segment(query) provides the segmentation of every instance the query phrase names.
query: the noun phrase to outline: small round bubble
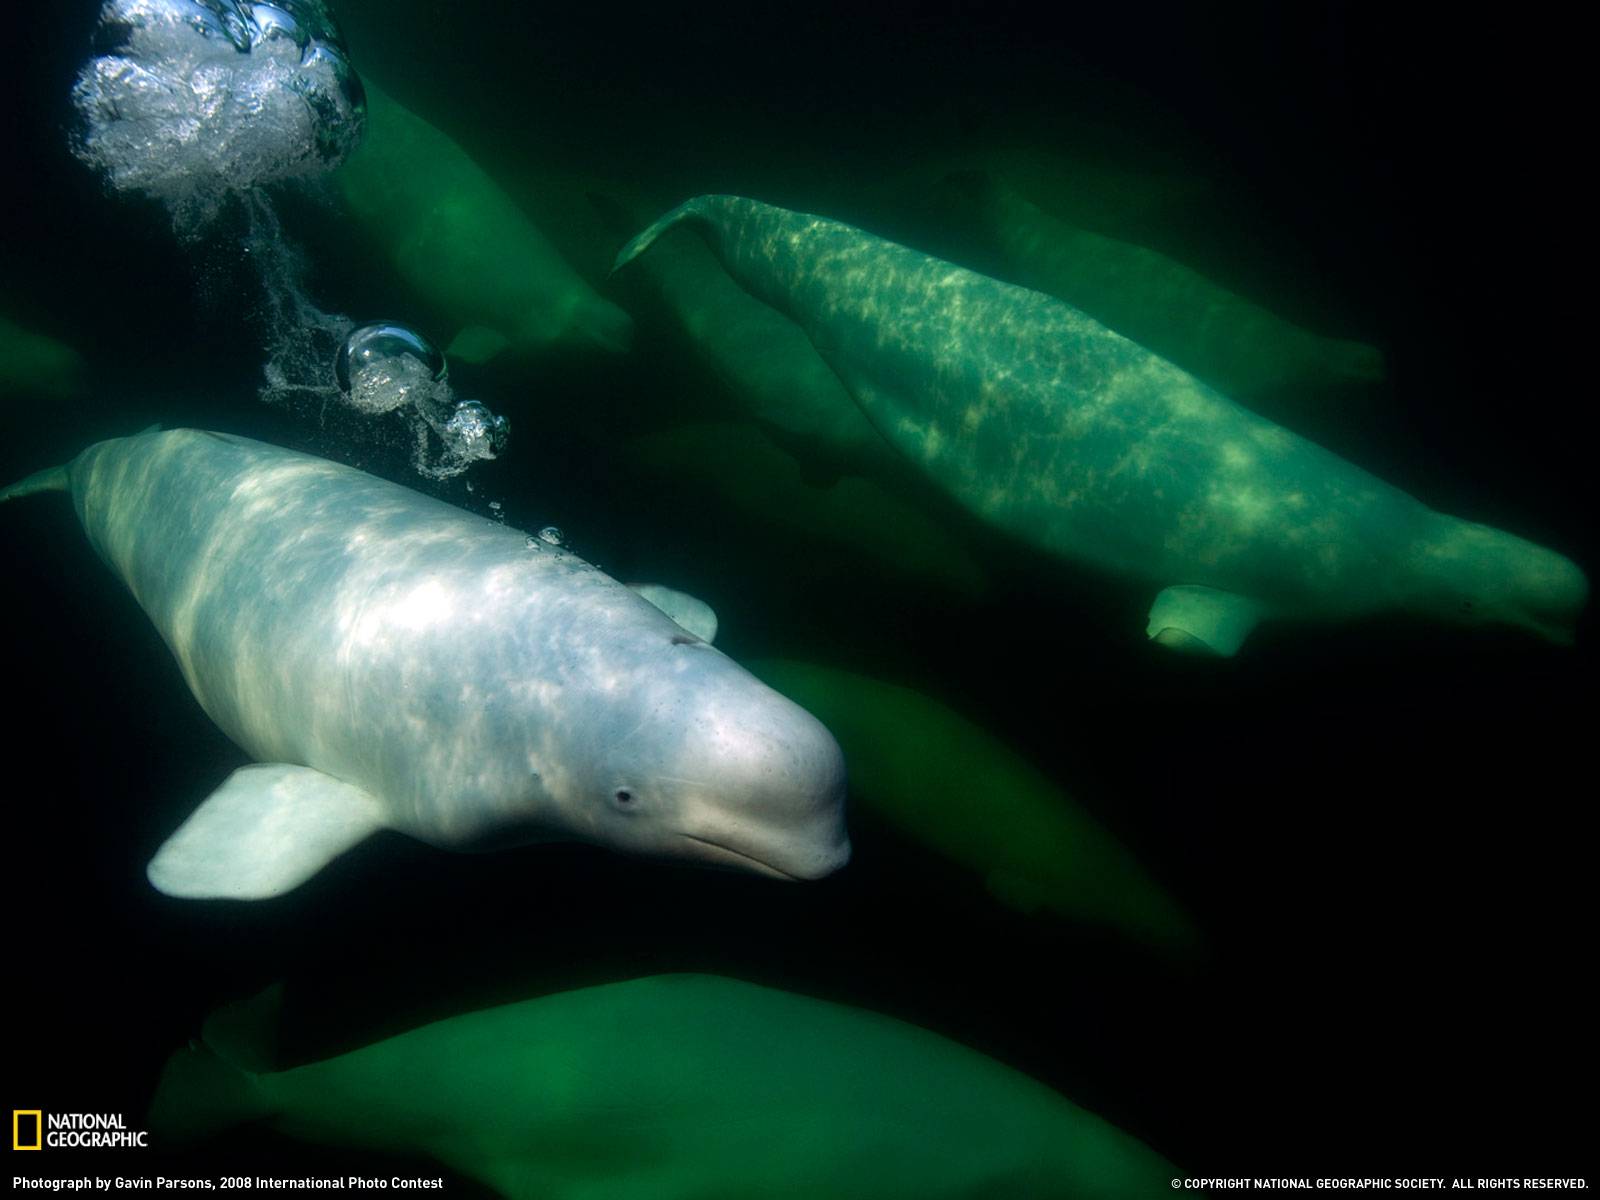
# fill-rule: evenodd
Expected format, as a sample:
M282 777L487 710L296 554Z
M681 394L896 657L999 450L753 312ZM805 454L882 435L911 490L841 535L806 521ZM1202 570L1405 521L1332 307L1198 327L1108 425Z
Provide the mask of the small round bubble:
M560 547L564 545L566 540L562 530L558 527L551 525L543 528L538 532L537 537L539 541L552 546Z

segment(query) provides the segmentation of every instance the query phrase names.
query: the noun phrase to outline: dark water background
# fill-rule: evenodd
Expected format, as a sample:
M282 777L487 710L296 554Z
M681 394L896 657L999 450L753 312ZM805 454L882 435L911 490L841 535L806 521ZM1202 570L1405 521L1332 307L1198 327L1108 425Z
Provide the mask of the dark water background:
M1592 1148L1593 1017L1580 981L1593 954L1593 621L1568 651L1508 633L1446 631L1395 617L1327 630L1262 627L1233 662L1192 662L1145 645L1146 593L1046 562L942 509L995 579L983 603L958 604L634 477L610 450L620 434L702 417L717 407L664 340L645 331L629 359L522 361L452 378L513 419L512 453L445 492L469 506L499 498L514 525L561 524L583 554L617 576L677 582L718 607L728 653L809 658L916 685L1003 735L1116 830L1205 928L1211 955L1193 969L994 903L977 879L864 822L847 872L803 888L553 846L467 859L383 835L284 900L244 906L163 899L142 878L153 849L243 758L202 715L151 626L92 553L59 497L0 511L6 585L5 870L10 1010L0 1105L141 1115L162 1061L217 1003L287 978L289 1053L318 1058L447 1014L568 987L661 971L706 969L880 1010L927 1026L1021 1068L1144 1139L1192 1174L1570 1174ZM1026 130L1115 164L1203 174L1219 188L1164 245L1287 313L1386 348L1393 378L1296 426L1438 508L1521 532L1594 569L1592 198L1577 180L1587 139L1576 34L1510 11L1495 24L1360 5L1105 6L917 5L512 6L341 3L355 62L508 182L550 167L646 183L672 197L724 189L865 222L864 186L887 157ZM243 274L226 251L182 254L153 206L108 199L64 151L65 100L96 6L62 2L9 16L0 300L9 314L82 348L95 373L89 401L6 396L0 474L7 480L153 421L220 428L331 453L325 433L254 401L260 359ZM235 1170L388 1174L388 1161L248 1132L185 1161L120 1154L31 1156L17 1171ZM407 316L405 290L358 240L306 203L296 232L315 253L314 294L344 312ZM402 458L363 448L362 464L413 484Z

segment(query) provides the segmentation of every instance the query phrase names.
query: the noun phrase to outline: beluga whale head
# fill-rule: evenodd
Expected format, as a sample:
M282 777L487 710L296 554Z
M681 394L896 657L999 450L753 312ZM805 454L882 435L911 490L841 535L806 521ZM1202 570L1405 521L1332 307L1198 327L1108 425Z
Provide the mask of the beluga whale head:
M447 663L425 687L388 690L390 726L408 748L395 756L400 769L372 790L401 798L399 828L430 843L453 849L484 850L541 842L580 841L632 855L740 870L793 881L823 878L848 862L850 845L844 821L846 773L842 750L823 724L645 598L661 590L623 586L567 552L529 539L522 569L555 571L567 581L566 600L546 605L517 572L507 574L497 601L474 588L455 605L458 617L429 624L441 643L429 661ZM407 654L422 652L428 635L408 631ZM509 609L487 625L481 618L501 605ZM412 729L428 735L412 743Z
M633 671L611 700L615 733L587 759L595 765L559 797L563 821L577 836L621 851L796 880L820 879L843 866L849 859L850 845L844 822L846 772L842 752L832 735L817 719L694 635L680 632L666 639L666 652L647 669Z
M1413 557L1422 583L1414 604L1456 624L1467 626L1508 626L1522 629L1561 645L1571 645L1587 602L1589 587L1585 572L1565 556L1510 533L1471 521L1440 517L1434 531L1417 542Z

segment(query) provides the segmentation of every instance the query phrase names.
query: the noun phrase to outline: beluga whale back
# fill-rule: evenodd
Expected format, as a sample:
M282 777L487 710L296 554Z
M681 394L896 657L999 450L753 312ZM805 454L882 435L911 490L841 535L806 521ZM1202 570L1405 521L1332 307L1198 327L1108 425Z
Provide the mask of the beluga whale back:
M346 466L236 436L182 429L100 442L71 461L0 491L0 501L44 490L68 490L90 542L156 625L206 714L258 763L236 771L161 848L147 870L157 889L181 897L263 898L290 890L369 834L387 827L449 849L473 849L544 840L574 840L790 878L819 878L843 864L850 852L841 814L846 780L839 748L824 726L632 591L565 550Z
M641 232L617 255L616 270L644 252L664 230L692 222L740 285L799 324L881 435L965 508L1038 548L1158 587L1147 623L1148 636L1168 646L1231 655L1261 619L1338 620L1401 610L1456 623L1517 625L1558 642L1569 642L1588 593L1584 573L1563 556L1509 533L1435 512L1394 487L1235 403L1187 373L1061 301L966 270L844 224L734 196L710 195L690 199Z

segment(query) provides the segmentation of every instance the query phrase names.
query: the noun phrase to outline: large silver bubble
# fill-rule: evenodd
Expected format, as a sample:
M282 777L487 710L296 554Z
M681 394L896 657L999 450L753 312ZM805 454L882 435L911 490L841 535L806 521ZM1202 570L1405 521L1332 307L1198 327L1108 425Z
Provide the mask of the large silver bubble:
M108 0L101 12L96 44L102 51L82 68L72 93L79 120L73 150L118 189L149 193L168 203L181 226L208 217L228 193L326 170L340 163L359 142L365 118L365 97L332 17L320 0L280 0L271 4L231 0Z
M448 370L444 354L427 338L410 327L398 322L384 320L362 325L353 330L344 341L335 360L335 374L338 385L345 392L351 392L356 376L365 369L397 356L407 356L423 363L433 381L443 381Z

